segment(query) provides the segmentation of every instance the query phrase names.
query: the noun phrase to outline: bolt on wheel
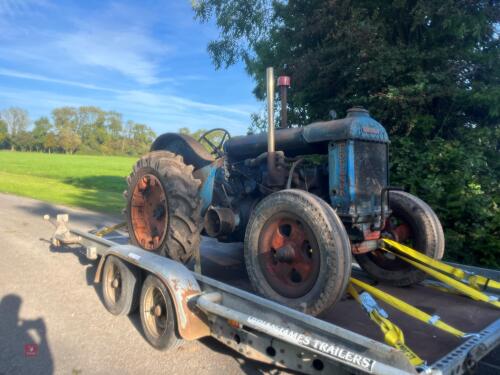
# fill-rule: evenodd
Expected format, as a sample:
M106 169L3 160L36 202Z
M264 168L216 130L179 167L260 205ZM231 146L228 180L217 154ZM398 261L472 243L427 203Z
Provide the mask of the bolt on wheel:
M109 255L105 263L101 280L104 305L108 311L115 315L127 315L135 310L138 304L138 297L140 281L140 273L137 268L124 262L115 256Z
M155 276L149 275L144 282L141 293L140 304L140 312L141 322L145 337L152 346L160 350L166 350L177 346L183 341L177 336L176 325L176 317L173 302L168 291L162 282Z
M131 200L131 217L135 237L142 247L147 250L154 251L159 248L165 237L167 229L167 204L165 191L160 180L154 174L145 174L138 182L134 188Z
M295 215L288 213L280 213L268 219L259 237L259 261L266 272L264 274L270 285L282 295L291 298L297 298L306 294L313 286L317 278L320 269L321 261L317 242L309 226Z
M390 204L391 214L387 219L381 232L382 237L391 239L415 249L434 259L441 259L444 252L444 235L442 227L436 215L428 205L418 198L408 193L400 191L390 191ZM398 286L406 286L418 283L425 279L426 274L391 254L379 249L368 253L355 255L359 265L371 276L377 280L389 283Z
M348 236L340 220L332 208L318 197L302 190L286 189L272 194L263 199L252 212L246 231L244 246L246 268L253 287L260 294L293 308L301 310L314 316L328 311L333 304L340 299L348 283L351 267L351 250Z

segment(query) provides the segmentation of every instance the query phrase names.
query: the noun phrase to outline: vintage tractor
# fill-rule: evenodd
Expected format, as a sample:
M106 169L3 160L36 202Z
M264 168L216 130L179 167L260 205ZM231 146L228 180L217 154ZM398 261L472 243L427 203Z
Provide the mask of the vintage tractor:
M420 199L389 185L388 154L389 139L384 127L370 116L367 110L359 107L349 109L345 118L313 123L304 127L286 127L286 112L282 112L282 124L278 130L274 125L274 79L271 67L267 72L268 114L269 127L267 133L233 137L224 129L215 129L202 135L198 141L187 135L168 133L159 136L152 145L151 151L138 161L128 179L126 218L132 243L184 263L190 261L198 250L202 233L226 242L243 241L245 263L249 278L256 291L264 296L314 315L325 313L343 294L350 278L352 254L363 269L375 279L404 287L423 280L425 274L381 249L381 237L389 238L407 244L433 258L440 259L444 251L444 237L440 222L433 210ZM278 81L281 90L282 108L286 109L286 87L289 83L288 77L280 77Z

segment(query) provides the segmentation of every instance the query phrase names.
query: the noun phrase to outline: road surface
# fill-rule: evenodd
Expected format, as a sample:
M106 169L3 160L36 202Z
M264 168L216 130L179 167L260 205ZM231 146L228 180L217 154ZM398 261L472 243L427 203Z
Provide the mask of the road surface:
M210 338L187 343L173 354L156 351L143 339L138 314L128 317L116 317L107 312L102 303L99 285L94 285L95 263L71 251L51 250L48 241L52 233L52 227L41 219L44 214L69 213L73 227L86 230L118 222L120 218L108 216L80 209L70 209L26 198L0 194L0 374L69 374L74 375L97 374L219 374L246 374L279 373L276 369L245 359Z

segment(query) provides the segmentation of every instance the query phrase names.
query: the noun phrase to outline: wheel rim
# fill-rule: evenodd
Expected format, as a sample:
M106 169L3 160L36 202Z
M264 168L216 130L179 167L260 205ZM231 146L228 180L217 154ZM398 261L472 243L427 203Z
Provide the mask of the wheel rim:
M144 298L144 323L145 327L151 335L157 338L162 336L166 333L168 326L168 314L166 297L163 293L162 290L155 286L152 286L146 292Z
M407 222L407 221L395 214L393 214L387 218L385 222L384 227L381 232L381 237L390 239L406 245L413 248L414 246L415 240L412 228ZM408 264L392 254L382 250L375 250L367 255L379 266L388 270L402 270L411 268Z
M319 275L321 261L319 247L310 227L294 214L288 213L281 213L270 218L265 224L259 236L259 264L266 280L273 289L282 296L290 298L297 298L305 295L312 289Z
M159 248L165 237L167 229L167 206L166 195L162 184L158 178L151 174L146 174L140 178L135 187L132 195L131 204L131 219L135 238L142 248L153 251Z
M116 305L119 301L122 295L122 277L118 267L113 261L108 268L104 280L104 287L105 285L104 291L106 298L111 304Z

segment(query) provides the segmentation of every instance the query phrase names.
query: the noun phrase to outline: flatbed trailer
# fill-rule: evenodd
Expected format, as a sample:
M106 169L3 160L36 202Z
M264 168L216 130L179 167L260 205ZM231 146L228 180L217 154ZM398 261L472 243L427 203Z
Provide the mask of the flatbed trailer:
M337 374L368 373L385 375L426 373L431 374L495 373L499 370L498 355L494 355L493 362L483 360L498 352L500 341L500 311L491 305L468 299L462 295L442 291L422 285L400 288L379 285L380 289L400 298L430 314L438 315L459 329L473 334L464 339L457 338L384 305L394 322L403 330L407 345L427 361L427 365L416 369L401 351L385 344L380 331L355 300L346 298L339 302L327 316L319 319L279 304L251 293L249 282L245 279L241 256L241 245L218 243L212 239L204 239L196 262L191 269L180 263L130 245L126 233L116 231L104 237L70 228L67 215L58 215L53 245L79 246L90 260L98 260L95 282L101 281L104 262L112 255L141 270L143 274L152 274L166 286L175 307L175 324L179 337L188 341L210 336L247 358L306 374ZM500 280L500 271L459 265L460 267L493 280ZM359 278L368 277L354 264L352 273Z

